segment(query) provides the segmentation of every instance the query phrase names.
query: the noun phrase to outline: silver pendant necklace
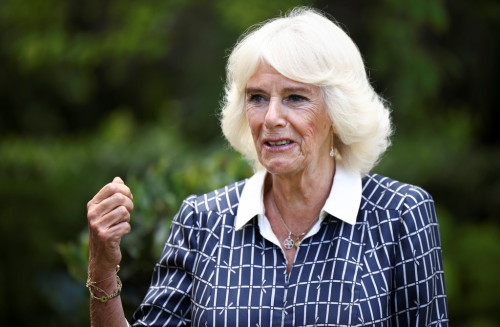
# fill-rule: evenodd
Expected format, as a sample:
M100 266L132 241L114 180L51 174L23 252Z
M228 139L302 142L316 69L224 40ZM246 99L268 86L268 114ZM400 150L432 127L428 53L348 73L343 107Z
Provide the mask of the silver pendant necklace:
M300 245L302 237L306 235L306 234L314 224L316 222L317 218L313 219L313 220L309 226L302 232L298 234L293 233L288 226L283 218L279 209L276 204L273 195L272 199L273 205L275 208L277 213L288 232L288 236L284 239L283 243L283 247L288 250L292 249L295 246L297 249Z

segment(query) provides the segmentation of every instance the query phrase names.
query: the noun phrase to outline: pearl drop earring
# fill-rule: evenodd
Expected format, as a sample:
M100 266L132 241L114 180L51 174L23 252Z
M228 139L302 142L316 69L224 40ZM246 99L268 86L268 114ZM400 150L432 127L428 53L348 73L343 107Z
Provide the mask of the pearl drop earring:
M333 146L334 142L334 133L332 129L331 143L329 155L331 156L329 157L335 157L335 151Z

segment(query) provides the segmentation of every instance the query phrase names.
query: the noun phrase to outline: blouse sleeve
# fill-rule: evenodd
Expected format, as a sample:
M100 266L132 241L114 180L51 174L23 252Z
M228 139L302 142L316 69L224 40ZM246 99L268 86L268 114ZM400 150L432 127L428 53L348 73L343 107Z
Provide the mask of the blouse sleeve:
M160 259L154 269L150 286L142 303L134 314L134 321L131 326L185 326L191 324L191 303L190 294L193 277L192 273L197 254L197 237L198 229L195 209L193 204L186 199L173 220L170 229L170 233Z
M448 326L447 304L444 283L440 235L433 199L428 193L418 187L411 187L405 197L402 211L399 238L396 248L396 264L394 276L393 321L393 326Z

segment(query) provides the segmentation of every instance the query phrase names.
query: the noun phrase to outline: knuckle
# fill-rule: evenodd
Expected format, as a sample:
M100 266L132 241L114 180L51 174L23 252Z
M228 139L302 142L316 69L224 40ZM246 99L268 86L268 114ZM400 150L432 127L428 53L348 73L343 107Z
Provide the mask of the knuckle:
M91 232L95 232L96 231L98 226L97 225L95 221L89 221L89 228Z
M89 224L90 229L95 232L98 232L99 231L99 227L100 227L97 221L90 221Z
M87 213L87 217L89 221L94 221L98 216L98 214L96 210L94 209L96 208L91 208L93 209L89 209Z
M126 213L125 218L127 222L130 221L131 217L130 212L127 211L127 215Z
M98 239L102 239L103 237L104 232L99 226L95 226L94 230L95 234L96 235Z
M118 203L123 203L125 201L126 197L121 193L114 193L112 197L114 198L112 199Z
M123 222L126 224L130 224L131 220L130 216L129 216L125 217L125 218Z
M107 192L111 193L112 194L118 192L118 188L116 184L115 186L115 183L110 183L105 186Z
M110 236L107 230L102 228L99 228L97 231L97 235L99 239L105 242L108 240Z
M122 205L117 208L118 213L120 216L124 216L128 215L128 211L126 207Z

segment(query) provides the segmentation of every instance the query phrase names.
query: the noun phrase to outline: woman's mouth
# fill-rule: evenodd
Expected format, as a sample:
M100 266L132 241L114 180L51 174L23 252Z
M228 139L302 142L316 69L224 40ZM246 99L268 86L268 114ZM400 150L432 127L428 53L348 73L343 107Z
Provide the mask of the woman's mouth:
M289 144L292 142L289 140L281 140L277 141L271 141L265 142L270 146L280 146Z
M289 139L275 139L273 140L266 140L262 143L264 143L264 147L267 151L274 152L278 152L287 151L291 149L294 145L296 143Z

